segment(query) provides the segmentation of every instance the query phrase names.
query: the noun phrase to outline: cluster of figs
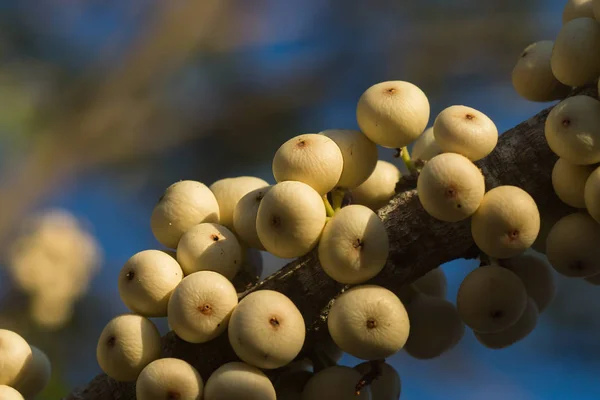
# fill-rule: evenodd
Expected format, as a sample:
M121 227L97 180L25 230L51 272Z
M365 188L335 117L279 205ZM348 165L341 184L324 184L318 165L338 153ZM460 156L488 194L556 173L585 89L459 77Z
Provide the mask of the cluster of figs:
M98 342L97 359L104 372L118 381L136 381L137 399L347 399L398 399L401 391L400 377L384 360L401 350L418 359L434 358L453 348L464 335L465 325L472 329L478 341L492 349L506 348L527 336L535 328L539 314L548 307L555 293L553 269L567 276L580 276L590 280L600 271L600 251L594 245L600 237L600 196L600 173L595 164L600 162L600 101L588 96L571 96L557 105L548 116L545 131L549 146L560 158L551 176L557 195L567 204L584 210L552 222L542 231L539 209L531 195L518 186L501 185L487 190L482 172L474 163L488 156L498 143L498 131L492 119L474 108L458 104L442 110L428 130L430 104L420 87L405 81L386 81L371 86L359 98L356 113L359 130L333 129L292 137L278 148L271 163L275 184L250 176L220 179L209 186L197 181L184 180L169 186L153 210L150 229L166 250L144 250L134 255L123 267L118 282L121 299L132 312L110 320ZM386 266L390 245L385 224L376 211L390 202L402 173L394 164L378 159L378 146L397 150L409 172L416 178L416 192L423 209L435 219L451 223L469 219L472 236L482 255L482 265L469 273L460 286L455 305L446 298L446 279L441 269L435 269L397 293L368 282ZM564 98L573 87L589 83L600 76L600 63L588 54L600 54L600 24L590 17L578 17L567 20L555 43L539 42L526 48L513 71L513 86L523 97L537 102ZM294 302L280 291L251 288L261 273L260 250L281 258L301 257L316 249L322 271L347 287L332 303L326 321L331 343L316 345L315 358L308 364L296 359L305 345L307 322ZM224 364L203 378L193 366L177 358L161 358L161 339L152 317L166 317L176 336L190 343L206 343L225 333L238 359ZM353 368L335 365L343 352L365 361ZM266 375L274 369L282 372L273 381ZM591 47L570 43L573 37Z
M332 129L293 137L279 147L271 163L275 184L250 176L220 179L209 186L189 179L169 185L152 212L150 228L164 249L143 250L129 258L117 278L120 298L132 312L115 317L104 327L97 344L97 360L102 370L116 381L135 382L137 399L220 400L276 400L399 399L401 390L400 377L384 360L402 350L419 360L437 357L453 348L464 337L465 325L472 329L478 341L488 348L501 349L520 341L535 328L539 314L548 307L555 293L554 271L600 284L600 124L600 100L583 94L566 98L572 88L595 82L600 73L600 8L600 1L570 0L564 10L562 28L555 41L536 42L525 49L512 72L514 90L531 101L563 100L546 117L545 136L549 146L559 158L551 174L554 191L563 202L575 209L573 214L541 217L534 198L519 186L502 185L487 190L482 172L474 163L488 156L498 144L498 131L493 121L479 110L459 104L443 109L429 129L430 104L422 89L407 81L387 81L373 85L361 95L355 112L360 130ZM416 178L416 194L424 210L434 218L451 224L469 219L472 237L481 252L482 265L468 274L460 286L455 305L446 299L446 279L441 268L434 269L397 293L367 282L379 274L387 263L390 244L385 225L385 212L375 213L390 202L402 173L394 164L378 159L378 146L396 150L411 175ZM308 323L294 302L281 292L252 287L260 278L262 267L261 250L282 258L302 257L315 249L324 274L347 287L332 303L327 316L328 340L315 344L310 362L297 359L305 344ZM190 343L206 343L224 334L239 360L225 363L206 377L185 360L162 356L161 337L151 318L166 317L170 327L180 339ZM36 351L9 331L0 331L0 392L5 399L23 399L15 389ZM336 365L343 352L365 361L353 368ZM277 369L276 379L267 375Z

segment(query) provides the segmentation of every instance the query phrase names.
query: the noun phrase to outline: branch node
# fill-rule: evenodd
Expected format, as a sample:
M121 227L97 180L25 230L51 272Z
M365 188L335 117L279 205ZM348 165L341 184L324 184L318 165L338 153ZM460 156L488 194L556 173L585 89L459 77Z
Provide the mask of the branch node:
M355 391L356 395L360 395L361 391L364 387L372 384L372 382L379 378L382 374L382 370L381 366L386 360L374 360L370 362L370 371L364 374L355 387Z

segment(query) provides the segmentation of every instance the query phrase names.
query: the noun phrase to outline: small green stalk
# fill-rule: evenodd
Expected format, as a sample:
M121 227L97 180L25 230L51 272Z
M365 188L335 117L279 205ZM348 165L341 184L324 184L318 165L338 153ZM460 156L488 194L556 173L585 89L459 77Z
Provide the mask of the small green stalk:
M343 189L335 189L331 192L332 194L332 204L334 212L336 212L340 209L342 208L343 198L344 200L345 194L345 190Z
M323 195L322 197L326 209L326 213L327 217L334 217L332 216L336 213L335 212L332 206L327 198L327 195Z
M410 172L412 174L416 173L416 168L410 157L410 155L407 147L403 147L400 152L402 160L407 168Z

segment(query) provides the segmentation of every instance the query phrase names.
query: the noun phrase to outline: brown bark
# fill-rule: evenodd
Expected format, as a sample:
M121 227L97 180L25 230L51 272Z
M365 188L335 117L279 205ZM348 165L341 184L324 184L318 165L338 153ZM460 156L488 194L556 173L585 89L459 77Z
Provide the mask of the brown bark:
M427 214L420 204L416 191L410 188L398 194L387 206L378 211L384 222L390 239L390 252L387 264L381 273L368 283L380 285L396 292L403 286L444 263L459 258L475 258L480 254L471 237L469 220L456 223L447 223L436 220ZM568 208L560 203L553 191L551 181L551 170L558 157L550 151L544 137L544 122L551 108L549 108L501 135L497 146L491 154L477 163L486 177L486 190L501 185L514 185L523 188L534 198L542 215L550 208L565 214ZM320 267L315 250L307 255L294 261L248 290L246 294L255 290L267 289L280 291L292 300L303 314L308 329L302 356L309 354L311 348L327 333L326 322L328 306L345 287L327 276ZM222 364L237 359L228 342L226 333L211 342L203 344L190 344L183 341L171 332L163 338L163 356L180 358L189 362L196 367L205 380ZM71 393L66 399L113 400L127 400L135 398L135 383L118 383L101 373L86 386ZM597 95L595 85L574 91L573 94ZM267 371L273 377L278 371Z

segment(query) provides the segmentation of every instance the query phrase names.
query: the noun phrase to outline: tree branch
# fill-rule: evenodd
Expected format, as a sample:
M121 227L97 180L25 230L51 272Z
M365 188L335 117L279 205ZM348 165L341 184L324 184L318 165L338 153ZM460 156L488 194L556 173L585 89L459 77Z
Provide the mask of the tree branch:
M398 194L388 205L378 211L386 227L390 240L390 252L387 264L381 273L367 283L380 285L396 292L403 286L442 264L458 258L475 258L480 254L471 237L469 220L456 223L447 223L436 220L425 212L418 199L416 190L410 189ZM560 202L554 193L551 182L551 171L557 158L548 147L544 134L544 123L551 108L549 108L501 135L496 149L484 159L476 163L486 176L486 191L500 185L514 185L523 188L534 198L542 214L549 209L565 213L570 210ZM307 328L306 342L299 358L307 357L314 344L327 335L326 318L331 301L346 287L330 279L320 267L316 250L292 262L247 291L242 296L254 291L264 289L276 290L288 296L296 305L304 317ZM205 380L222 364L237 359L229 344L226 332L211 342L200 344L186 343L171 332L163 337L163 356L176 357L187 361L196 367ZM135 398L135 383L119 383L102 374L96 377L85 387L74 391L66 399L110 400L127 400ZM597 96L595 84L575 91L570 95L579 94ZM265 371L272 376L276 376L278 371Z

